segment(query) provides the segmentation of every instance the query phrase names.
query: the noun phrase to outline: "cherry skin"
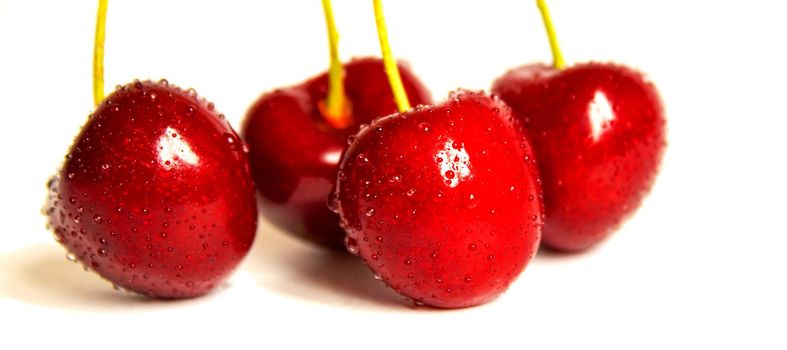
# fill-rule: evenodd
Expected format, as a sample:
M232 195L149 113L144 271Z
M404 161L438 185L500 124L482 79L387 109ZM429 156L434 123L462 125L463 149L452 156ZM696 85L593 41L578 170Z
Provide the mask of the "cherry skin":
M339 216L327 209L326 198L335 183L337 167L342 151L346 148L348 137L358 132L360 125L367 124L376 118L396 112L396 107L382 62L376 58L355 59L344 65L346 96L351 104L350 125L341 129L333 128L321 113L320 106L326 98L328 89L328 77L326 73L298 85L264 94L250 109L241 130L243 138L248 144L252 171L260 196L261 211L265 217L282 229L297 236L322 246L344 251L344 231L338 226ZM408 68L400 64L399 68L409 98L415 104L430 103L431 97L427 90Z
M359 255L388 286L419 303L444 308L468 307L490 301L504 291L526 266L536 251L541 233L543 209L537 170L528 141L513 122L509 108L502 102L481 93L458 91L439 105L417 107L413 110L379 119L360 132L348 149L340 166L333 206L339 213L347 233L347 249Z
M542 177L545 202L546 219L543 235L544 245L562 251L582 251L592 247L610 235L629 216L636 210L651 188L658 171L665 145L665 121L662 103L655 87L639 73L629 68L614 64L590 63L574 66L560 71L542 64L529 65L511 70L495 82L492 91L497 94L508 104L530 134Z
M255 236L257 216L254 188L242 143L227 121L213 110L213 104L197 98L193 90L183 91L162 81L158 83L137 81L115 91L101 103L75 140L59 173L50 181L47 214L57 240L69 250L69 255L117 286L156 298L185 298L205 294L224 280L248 252Z

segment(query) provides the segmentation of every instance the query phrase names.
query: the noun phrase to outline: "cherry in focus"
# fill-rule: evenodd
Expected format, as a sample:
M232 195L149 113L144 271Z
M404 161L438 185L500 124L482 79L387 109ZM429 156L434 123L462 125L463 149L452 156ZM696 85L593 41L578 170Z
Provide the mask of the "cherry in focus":
M226 120L214 110L213 104L197 97L193 90L184 91L163 81L158 83L136 81L115 91L100 104L75 140L60 171L49 183L49 196L46 212L57 239L69 252L69 256L118 286L136 292L159 298L178 298L199 296L216 287L231 273L249 250L255 235L257 219L256 202L246 154L241 141Z
M378 119L359 133L348 149L339 168L337 186L332 206L340 215L347 234L347 249L359 256L388 286L419 303L445 308L467 307L488 302L504 291L526 266L536 251L541 233L543 209L537 170L530 146L505 104L482 93L461 91L451 95L447 101L436 105L421 106L407 112Z

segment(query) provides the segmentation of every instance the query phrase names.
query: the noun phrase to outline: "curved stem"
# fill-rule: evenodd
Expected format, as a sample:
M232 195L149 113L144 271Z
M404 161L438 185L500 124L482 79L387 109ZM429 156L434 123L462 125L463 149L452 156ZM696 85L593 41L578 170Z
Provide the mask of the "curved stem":
M555 31L552 23L548 8L546 4L546 0L536 0L538 8L539 8L550 43L553 59L553 66L557 69L562 69L566 66L560 49L558 43Z
M381 0L373 0L374 9L378 35L385 68L395 101L400 113L409 110L411 107L401 79L397 64L392 54L388 40L387 31L384 18Z
M108 0L98 0L98 7L96 23L94 47L93 68L93 90L94 104L99 105L104 98L104 51L105 29L107 6Z
M328 35L330 59L329 78L329 85L325 108L323 115L331 125L337 128L343 128L350 124L350 110L344 87L344 72L342 64L339 57L338 48L339 35L336 29L332 8L330 0L322 0Z

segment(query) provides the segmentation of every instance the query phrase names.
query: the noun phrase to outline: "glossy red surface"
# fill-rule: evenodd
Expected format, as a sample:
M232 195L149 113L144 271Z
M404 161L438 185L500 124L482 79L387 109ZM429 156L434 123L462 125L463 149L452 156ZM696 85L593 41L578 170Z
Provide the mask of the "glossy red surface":
M657 174L665 146L665 120L662 104L655 87L639 73L623 66L612 64L590 63L578 65L559 72L543 64L529 65L512 70L496 81L492 90L509 104L530 135L542 175L546 214L543 241L548 247L568 251L586 250L604 239L616 229L622 221L636 210L650 189Z
M162 82L158 83L137 81L115 91L101 103L76 138L60 171L49 183L49 196L46 212L57 239L69 251L69 255L114 284L129 290L159 298L177 298L198 296L211 290L230 274L249 250L255 235L257 219L254 189L242 143L227 121L213 109L213 104L197 98L193 90L186 92Z
M445 308L467 307L487 302L502 293L527 265L537 249L541 232L543 214L541 193L536 167L529 144L512 120L509 108L503 103L480 93L461 91L451 95L446 102L433 106L427 106L377 120L361 132L350 146L340 166L335 205L346 229L348 249L358 254L385 283L400 293L418 302Z
M326 208L326 197L335 184L338 162L350 136L357 133L361 124L368 123L377 118L397 111L381 59L364 57L345 64L345 90L352 107L352 123L344 129L336 129L326 122L318 107L327 97L328 80L327 72L299 85L266 93L250 108L242 128L242 136L248 144L252 171L261 199L261 212L269 220L284 230L314 243L344 251L344 232L338 225L338 216ZM427 90L407 67L400 64L399 68L408 97L413 105L431 103L431 98Z

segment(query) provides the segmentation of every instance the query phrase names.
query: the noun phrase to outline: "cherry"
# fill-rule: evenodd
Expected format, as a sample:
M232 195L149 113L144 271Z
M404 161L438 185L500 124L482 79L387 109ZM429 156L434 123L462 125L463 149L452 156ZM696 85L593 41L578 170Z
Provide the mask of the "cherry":
M565 251L580 251L588 249L608 237L629 216L636 210L652 186L657 173L665 146L665 120L662 104L656 89L641 73L621 65L609 63L586 63L563 69L563 63L544 3L539 1L555 57L555 67L539 64L528 65L511 70L495 82L492 91L497 94L508 104L530 134L543 182L546 219L542 241L549 247Z
M347 150L339 167L336 189L328 204L339 213L347 234L346 245L349 251L360 256L382 281L395 290L419 303L445 308L466 307L488 302L503 292L522 271L535 253L539 242L543 216L541 193L535 161L528 142L505 104L482 93L461 90L450 95L448 101L435 105L419 106L411 110L404 94L395 95L400 109L406 111L379 119L360 131ZM388 63L393 61L387 43L380 1L374 0L383 57ZM399 85L397 76L388 71L392 86Z
M257 216L253 185L241 141L226 121L214 111L212 105L190 93L167 84L137 81L114 92L97 108L76 139L61 169L49 186L50 192L47 214L58 241L67 248L71 255L112 283L129 290L160 298L192 297L206 293L225 278L248 252L255 236Z
M103 98L101 68L94 74L95 100L100 103L76 138L61 168L48 184L49 194L45 211L56 238L68 251L68 259L80 262L117 286L156 298L179 298L199 296L211 290L230 274L249 250L255 235L257 215L253 183L249 173L247 156L241 141L226 120L214 110L213 104L199 98L193 90L184 91L166 82L137 81L119 88L107 98ZM99 9L99 23L105 14Z
M347 246L350 251L358 254L383 281L400 293L419 302L443 308L465 307L485 303L504 291L525 267L537 249L541 230L542 210L541 194L533 155L527 141L513 123L509 108L503 103L480 93L461 91L450 96L448 101L439 105L418 107L408 112L379 119L360 132L349 148L340 166L335 204L348 235Z
M266 218L284 230L313 243L343 251L344 232L338 225L339 217L326 208L326 198L334 185L339 159L347 144L348 137L358 132L360 126L368 123L376 118L396 112L396 107L381 60L374 58L357 59L343 65L339 63L336 45L337 40L329 2L324 1L331 49L331 70L298 85L263 94L249 110L240 132L248 145L252 171L260 196L261 211ZM417 104L432 102L428 91L406 66L399 65L408 95ZM338 100L332 109L331 101L335 96Z

